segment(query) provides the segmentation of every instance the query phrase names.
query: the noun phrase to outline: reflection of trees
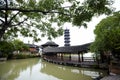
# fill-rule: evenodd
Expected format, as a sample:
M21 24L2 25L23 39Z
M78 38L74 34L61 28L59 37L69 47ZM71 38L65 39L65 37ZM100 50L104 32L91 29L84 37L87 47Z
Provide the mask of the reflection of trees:
M2 80L6 79L4 80L10 79L8 80L13 80L19 76L20 72L21 72L25 70L29 67L31 68L33 65L37 64L39 59L24 59L20 60L14 60L3 62L5 63L0 63L0 80L2 79Z
M92 76L94 76L94 74L98 74L98 75L104 72L102 72L102 70L100 71L92 69L83 68L71 67L59 65L53 64L46 62L42 61L44 62L40 62L41 66L40 70L40 74L41 72L55 77L59 79L68 80L92 80L91 77ZM1 63L0 64L0 80L14 80L20 76L20 73L26 71L28 69L30 69L30 73L29 71L30 75L33 68L33 66L39 63L39 59L24 59L22 60L14 60L8 61Z
M101 74L104 75L106 75L105 71L92 69L83 68L71 67L59 65L49 63L43 62L42 61L42 65L41 72L42 72L47 74L58 78L58 79L67 80L78 80L76 79L83 80L92 80L92 78L97 77Z

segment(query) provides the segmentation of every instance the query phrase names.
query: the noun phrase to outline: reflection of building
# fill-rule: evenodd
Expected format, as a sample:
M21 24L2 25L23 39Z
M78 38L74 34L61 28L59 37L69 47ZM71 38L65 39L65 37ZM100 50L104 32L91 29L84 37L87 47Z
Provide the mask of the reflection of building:
M101 69L101 71L93 69L83 68L68 67L57 65L49 64L51 63L42 62L42 65L41 72L49 75L52 76L56 77L61 80L79 80L77 79L84 80L92 80L92 78L95 78L101 75L104 75L102 76L106 75L106 71L102 71Z

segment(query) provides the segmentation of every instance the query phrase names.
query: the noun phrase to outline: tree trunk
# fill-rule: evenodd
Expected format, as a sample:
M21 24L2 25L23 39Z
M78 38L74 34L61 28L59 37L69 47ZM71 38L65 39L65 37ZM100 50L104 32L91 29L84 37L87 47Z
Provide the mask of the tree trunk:
M104 55L104 54L101 50L100 53L100 59L101 63L104 63L104 58L105 60Z
M2 40L3 34L4 36L6 29L7 31L8 25L4 25L4 27L3 25L1 30L0 28L0 42Z

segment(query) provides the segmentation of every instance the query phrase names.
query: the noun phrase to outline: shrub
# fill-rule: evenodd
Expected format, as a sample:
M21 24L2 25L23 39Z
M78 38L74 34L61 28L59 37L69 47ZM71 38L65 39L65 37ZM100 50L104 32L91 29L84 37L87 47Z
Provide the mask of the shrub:
M17 59L21 59L30 58L37 57L35 55L31 54L15 54L14 56L13 54L13 58Z
M7 59L8 55L8 54L3 53L0 55L0 59L2 57L6 57Z

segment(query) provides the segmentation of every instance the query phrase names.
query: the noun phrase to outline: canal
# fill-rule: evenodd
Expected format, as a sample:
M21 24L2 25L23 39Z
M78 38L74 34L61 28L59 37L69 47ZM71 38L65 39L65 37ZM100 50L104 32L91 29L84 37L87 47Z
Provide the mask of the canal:
M0 80L92 80L94 78L100 76L98 75L103 75L103 76L107 74L105 70L93 69L84 68L74 67L59 65L46 62L39 58L32 58L30 59L26 59L14 60L10 60L2 62L0 62Z

